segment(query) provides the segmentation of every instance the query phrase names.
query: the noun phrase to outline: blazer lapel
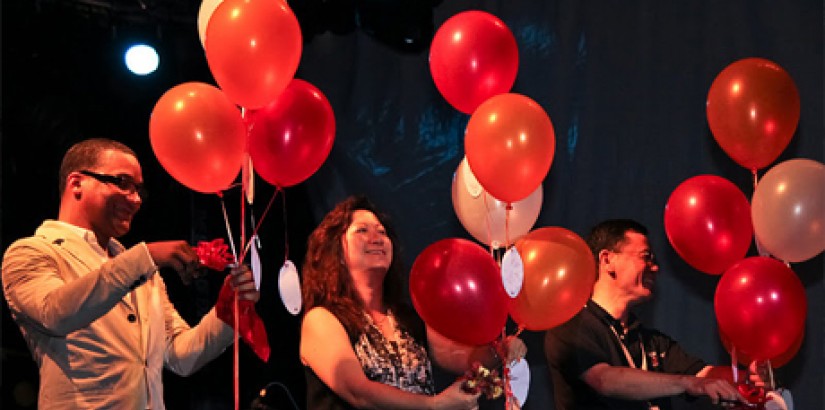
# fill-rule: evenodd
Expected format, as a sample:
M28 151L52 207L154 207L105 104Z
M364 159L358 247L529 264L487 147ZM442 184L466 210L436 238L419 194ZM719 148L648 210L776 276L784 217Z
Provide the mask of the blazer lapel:
M67 260L71 259L75 260L84 266L85 270L81 271L69 270L75 279L97 268L101 265L101 257L86 240L78 235L70 229L55 221L45 221L36 232L36 235L46 240L55 251L63 255ZM137 313L131 301L131 294L127 294L120 302L133 313ZM123 247L117 242L117 247L122 251Z

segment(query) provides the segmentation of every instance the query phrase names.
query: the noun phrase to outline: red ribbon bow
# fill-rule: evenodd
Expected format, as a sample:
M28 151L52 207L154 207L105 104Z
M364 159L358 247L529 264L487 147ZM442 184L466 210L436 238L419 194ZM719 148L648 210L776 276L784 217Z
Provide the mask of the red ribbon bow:
M235 257L228 252L228 246L221 237L210 241L200 241L197 246L193 248L197 255L200 264L216 271L222 271L230 264L235 263Z

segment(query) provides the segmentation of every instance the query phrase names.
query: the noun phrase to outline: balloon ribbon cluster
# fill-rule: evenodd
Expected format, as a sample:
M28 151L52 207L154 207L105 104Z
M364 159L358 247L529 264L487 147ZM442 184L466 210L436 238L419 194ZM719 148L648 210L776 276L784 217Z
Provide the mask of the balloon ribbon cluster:
M488 399L495 399L501 396L504 392L504 383L497 370L489 370L483 366L478 362L474 362L472 368L459 378L463 381L461 386L463 391L472 394L482 393Z
M261 360L268 361L270 350L266 330L262 320L255 311L254 302L247 300L239 300L237 304L239 312L238 318L239 334ZM219 271L225 270L227 266L235 262L235 258L228 252L228 248L221 238L209 242L201 241L194 249L202 266ZM235 325L235 292L230 283L230 277L227 276L221 289L215 307L217 317L234 329Z

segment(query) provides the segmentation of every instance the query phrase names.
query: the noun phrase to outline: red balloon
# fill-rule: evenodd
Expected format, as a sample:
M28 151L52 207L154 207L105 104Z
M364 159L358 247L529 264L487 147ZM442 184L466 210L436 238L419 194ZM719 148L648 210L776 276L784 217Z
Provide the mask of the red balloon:
M750 257L735 264L724 273L717 286L714 306L720 332L725 335L738 350L754 360L766 360L778 357L789 351L800 337L804 329L807 306L806 295L801 282L791 269L778 260L768 257Z
M298 21L285 1L261 0L224 0L212 13L207 27L205 47L207 62L214 77L220 87L235 103L250 109L259 108L276 99L292 79L299 63L302 49L302 37Z
M494 15L481 11L465 11L450 18L438 29L432 41L429 59L430 69L436 87L448 102L459 111L470 114L483 102L494 95L509 92L514 83L518 68L518 48L512 33L506 25Z
M456 238L439 240L425 248L415 261L410 274L410 291L414 307L426 324L449 339L469 345L479 345L489 343L501 334L507 319L507 298L497 264L489 253L480 246L468 240Z
M733 183L721 177L710 175L702 175L690 178L679 185L669 197L664 213L664 226L669 241L680 256L694 268L708 274L721 274L734 263L745 257L753 236L750 207L747 198Z
M549 117L538 103L523 95L507 93L495 96L484 102L472 115L467 126L465 136L465 154L471 169L478 181L490 195L504 202L511 203L526 198L537 188L548 173L554 157L555 145L554 129Z
M305 180L317 171L329 155L334 141L335 131L335 120L333 110L323 93L313 85L303 80L294 79L278 99L261 109L251 111L248 116L249 130L249 152L255 169L266 181L275 186L284 187L295 185Z
M772 368L778 368L783 366L796 356L802 345L804 340L804 329L791 346L791 347L781 354L768 359ZM736 357L739 363L745 366L748 366L755 360L743 352L737 347ZM732 349L734 346L726 336L720 331L720 338L725 349L732 354Z
M706 109L709 126L714 137L721 147L735 162L748 169L755 171L772 163L786 147L795 132L800 115L800 102L797 87L789 74L774 62L759 58L747 58L735 62L724 69L713 82L708 93Z
M509 311L515 322L525 329L535 331L546 330L564 323L580 311L590 297L596 278L596 268L593 256L585 241L575 233L561 227L547 227L534 230L517 241L515 245L523 262L524 278L522 289L516 298L510 300Z
M224 190L233 182L241 168L247 141L245 129L239 110L219 89L208 84L195 82L188 82L174 87L163 94L154 107L150 119L149 130L152 149L160 163L171 176L184 185L193 190L205 193L213 193Z

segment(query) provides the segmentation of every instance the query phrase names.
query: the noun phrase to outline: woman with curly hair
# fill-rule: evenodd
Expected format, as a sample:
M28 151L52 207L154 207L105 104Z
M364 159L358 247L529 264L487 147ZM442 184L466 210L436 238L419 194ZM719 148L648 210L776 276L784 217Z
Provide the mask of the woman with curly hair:
M473 347L461 346L428 329L410 306L402 302L402 274L398 241L387 217L364 197L353 196L338 204L323 220L311 235L303 268L303 300L306 312L302 323L300 353L307 377L307 409L326 409L378 408L385 409L477 409L478 394L465 393L457 381L439 394L435 394L430 356L443 368L458 373L467 369L472 361L492 362L494 352L487 346ZM522 357L526 349L520 340L516 343L508 343L508 356Z

